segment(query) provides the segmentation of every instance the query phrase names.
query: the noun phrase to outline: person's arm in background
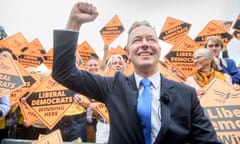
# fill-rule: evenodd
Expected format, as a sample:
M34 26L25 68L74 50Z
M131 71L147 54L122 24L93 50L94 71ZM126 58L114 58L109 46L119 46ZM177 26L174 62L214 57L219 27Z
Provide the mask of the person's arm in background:
M106 67L107 59L107 55L109 51L109 46L108 45L104 45L104 53L101 65L100 64L100 69L104 71Z
M6 116L9 111L11 107L10 102L10 96L8 95L6 95L0 98L0 117L2 117Z

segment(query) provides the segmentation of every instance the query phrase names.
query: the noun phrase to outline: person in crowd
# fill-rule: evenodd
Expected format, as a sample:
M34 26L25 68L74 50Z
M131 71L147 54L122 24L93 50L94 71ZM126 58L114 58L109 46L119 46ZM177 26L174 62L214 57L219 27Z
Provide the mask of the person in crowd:
M107 57L109 50L109 45L107 45L105 44L103 48L103 53L104 51L102 61L100 64L100 68L103 72L105 70L107 62Z
M98 143L106 143L108 139L109 133L109 124L98 114L97 113L95 108L96 108L95 100L94 99L90 100L94 103L90 103L90 104L87 108L89 113L92 113L92 118L95 129L95 142ZM104 74L100 68L101 67L99 62L97 58L93 57L90 57L88 60L86 65L86 69L88 72L95 73L102 75L104 75ZM107 52L106 52L108 48L106 45L104 48L104 54L103 58L102 63L106 63L106 58ZM102 66L106 67L107 65L102 64ZM95 118L97 119L94 119Z
M203 143L207 144L221 144L217 139L216 133L209 119L205 114L203 109L200 104L195 89L185 84L167 79L160 74L158 66L161 48L158 41L158 37L153 27L146 21L134 22L128 32L127 49L128 58L131 60L135 70L134 74L128 77L121 72L116 72L114 76L105 77L93 74L83 70L80 70L76 67L74 54L75 54L79 31L83 24L94 20L98 15L96 7L90 3L84 2L77 2L72 9L66 26L66 30L54 30L54 58L52 75L55 80L69 88L82 94L101 102L105 103L109 111L110 121L110 133L108 143L113 144L150 144L155 143L178 144L192 143L197 144Z
M7 138L9 137L9 133L10 121L7 122L7 120L9 120L10 115L10 111L14 106L11 105L10 100L10 95L9 93L1 96L0 97L0 141L1 143L2 139ZM10 49L3 47L1 47L0 50L0 63L2 58L3 59L10 56L14 57L13 56L12 51Z
M192 86L196 89L198 97L199 96L205 95L207 86L215 79L219 79L225 81L230 84L231 84L232 81L230 76L229 75L222 72L217 71L217 67L214 60L214 57L210 50L205 48L201 48L194 51L193 57L195 66L196 66L196 73L186 79L186 83L191 86Z
M229 58L222 58L220 57L220 53L224 50L224 46L223 42L219 37L215 36L211 36L206 39L204 46L210 50L213 54L214 56L214 60L217 65L218 70L228 74L231 76L234 89L239 90L240 90L240 74L236 64L235 61Z
M98 121L96 127L96 143L107 143L109 138L110 130L110 126L108 122L102 117L99 114L98 117ZM111 75L114 74L119 71L120 72L124 73L124 61L121 55L120 55L114 54L116 55L112 55L107 62L105 70L105 72L107 75ZM94 104L90 106L93 108L95 107Z
M11 106L10 105L9 96L10 98L9 94L7 94L5 95L0 97L0 117L2 117L6 116L9 111Z
M115 74L115 72L122 71L120 72L124 72L124 70L125 66L124 61L122 56L117 54L113 54L115 55L111 55L111 56L107 62L105 70L104 70L107 76L108 75Z
M100 68L100 64L98 58L94 57L96 56L92 56L90 57L89 57L88 61L87 61L85 70L92 73L96 73L102 75L103 75L103 72Z
M10 109L11 108L10 103L10 96L11 95L7 94L3 96L0 96L0 118L6 116ZM11 53L10 53L6 50L4 48L0 48L0 60L5 57L10 56L11 56Z
M3 140L1 139L8 138L8 128L6 128L5 121L7 115L11 108L10 102L9 98L10 100L10 95L8 94L5 95L0 97L0 135L1 133L0 138L0 142Z

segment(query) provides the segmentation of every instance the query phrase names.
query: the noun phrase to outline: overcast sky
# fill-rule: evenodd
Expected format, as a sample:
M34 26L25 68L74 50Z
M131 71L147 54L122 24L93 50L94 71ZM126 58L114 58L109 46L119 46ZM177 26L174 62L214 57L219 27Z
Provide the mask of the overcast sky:
M148 20L155 26L156 30L159 34L166 19L169 16L192 24L189 33L190 38L195 38L202 29L209 21L214 19L219 20L224 20L235 21L240 13L240 0L85 0L85 2L91 2L96 6L99 12L99 15L95 21L84 25L80 31L79 44L86 40L95 50L101 58L103 54L103 41L99 32L99 31L114 15L118 15L126 30L109 46L115 47L119 45L123 47L126 43L127 34L127 30L134 20ZM53 29L62 29L64 28L71 9L76 0L0 0L1 7L0 12L0 25L4 27L9 36L21 31L28 41L32 41L33 39L38 38L46 50L53 47L53 37L52 33ZM240 64L240 40L233 38L228 45L229 55L235 60L237 64ZM160 41L162 48L161 59L167 53L172 46L164 42Z

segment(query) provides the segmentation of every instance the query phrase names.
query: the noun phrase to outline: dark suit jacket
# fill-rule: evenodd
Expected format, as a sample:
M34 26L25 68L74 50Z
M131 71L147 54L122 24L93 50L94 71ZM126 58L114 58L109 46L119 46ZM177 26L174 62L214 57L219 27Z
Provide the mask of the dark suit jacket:
M134 75L127 77L121 73L116 73L114 77L102 77L82 70L78 70L75 66L75 61L74 56L78 38L78 33L71 31L55 31L54 32L54 61L52 74L54 79L67 87L84 95L105 103L109 111L110 121L110 132L109 143L116 144L144 144L144 138L139 118L136 112L137 101L138 95L138 91L135 80ZM165 78L161 75L161 87L160 94L168 97L170 101L162 102L161 100L161 120L162 126L155 143L170 144L184 144L187 142L194 144L202 143L215 144L219 143L216 138L216 134L208 118L206 117L197 97L194 89L184 84L169 80Z

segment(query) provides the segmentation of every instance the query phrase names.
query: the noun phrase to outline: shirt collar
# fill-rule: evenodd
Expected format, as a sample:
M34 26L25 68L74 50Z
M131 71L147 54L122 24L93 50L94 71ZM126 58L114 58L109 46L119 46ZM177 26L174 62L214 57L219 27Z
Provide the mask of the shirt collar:
M153 88L158 89L156 88L160 88L160 72L158 72L149 77L146 78L149 79L152 83ZM140 81L144 78L140 76L135 73L134 74L136 83L138 90L140 87Z

